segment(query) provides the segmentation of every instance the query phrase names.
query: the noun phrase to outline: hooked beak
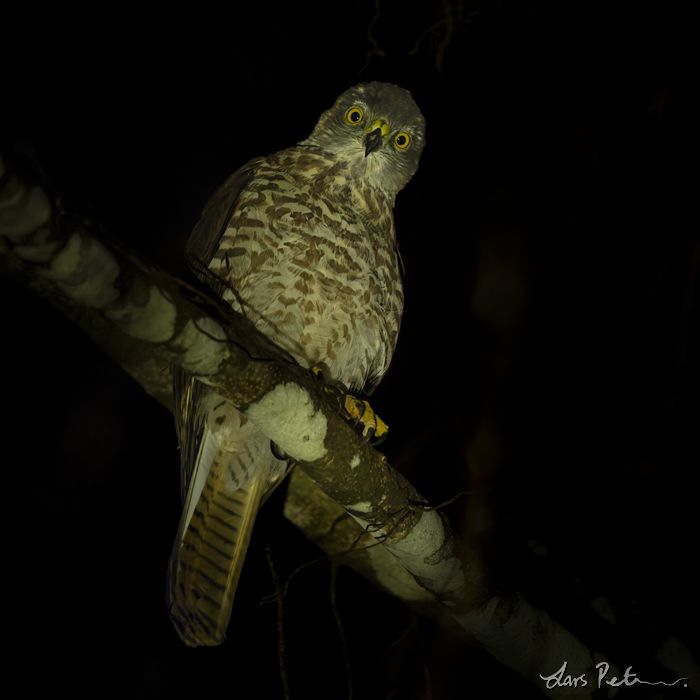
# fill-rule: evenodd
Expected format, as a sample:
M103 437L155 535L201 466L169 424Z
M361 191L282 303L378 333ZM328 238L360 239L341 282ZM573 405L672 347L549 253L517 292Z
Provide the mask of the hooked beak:
M390 130L387 121L383 119L376 119L370 126L365 137L365 158L371 153L377 151L383 144L384 138L388 136Z

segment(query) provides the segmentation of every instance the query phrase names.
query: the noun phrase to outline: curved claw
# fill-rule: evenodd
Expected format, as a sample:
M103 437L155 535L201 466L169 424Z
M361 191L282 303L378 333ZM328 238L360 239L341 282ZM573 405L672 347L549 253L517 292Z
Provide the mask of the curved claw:
M344 398L344 408L354 422L353 427L360 423L363 425L362 434L368 442L373 445L377 445L384 441L388 433L388 427L384 421L374 412L369 402L358 399L350 395L346 394Z
M318 379L326 385L326 376L329 376L328 368L324 363L320 363L313 366L309 369L314 375Z
M286 454L275 442L271 440L270 443L270 449L275 458L284 461L290 459L289 455Z
M330 377L330 373L326 365L322 363L320 363L310 368L315 377L323 383L325 393L339 400L347 393L347 389L341 384L333 384L328 382L327 377Z
M370 406L364 401L356 398L349 394L345 394L343 398L343 407L353 422L353 426L356 426L359 421L363 418L366 408ZM371 407L370 410L373 415ZM370 421L372 416L370 414Z
M357 398L347 393L347 389L341 384L327 384L326 379L329 375L327 366L320 363L311 368L312 373L324 383L324 391L338 401L343 415L355 427L359 424L363 425L361 434L370 445L377 445L384 441L388 433L388 426L376 414L368 402Z

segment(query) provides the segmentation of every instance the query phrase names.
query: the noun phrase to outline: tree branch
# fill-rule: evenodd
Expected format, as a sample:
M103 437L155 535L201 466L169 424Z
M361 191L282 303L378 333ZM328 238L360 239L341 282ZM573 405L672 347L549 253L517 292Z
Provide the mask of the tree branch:
M438 618L448 613L459 626L474 635L498 659L532 681L552 697L564 697L570 689L557 687L546 690L539 674L552 674L565 659L571 666L596 678L595 664L605 660L519 595L493 591L478 557L460 544L441 513L419 507L426 500L343 420L318 380L260 334L248 320L205 299L209 314L193 302L198 293L148 263L110 237L89 219L70 214L40 175L0 159L0 224L2 271L48 299L78 325L133 376L146 391L172 410L167 366L172 363L195 375L251 418L281 449L291 456L305 474L328 498L313 499L307 481L304 508L292 500L285 511L299 523L312 502L318 506L319 519L306 518L305 531L315 528L314 540L335 555L339 552L333 524L338 520L337 502L363 530L384 546L364 549L353 559L357 567L373 571L373 579L404 599L432 609ZM593 697L596 686L591 682L576 698ZM395 574L397 561L409 574Z

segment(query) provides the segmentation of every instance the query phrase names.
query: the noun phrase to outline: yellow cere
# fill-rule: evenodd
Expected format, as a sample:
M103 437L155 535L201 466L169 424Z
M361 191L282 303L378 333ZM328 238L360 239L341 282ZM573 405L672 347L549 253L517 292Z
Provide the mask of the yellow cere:
M390 129L388 122L386 120L379 118L374 121L367 130L367 133L371 133L378 129L381 130L382 135L385 139L389 135Z

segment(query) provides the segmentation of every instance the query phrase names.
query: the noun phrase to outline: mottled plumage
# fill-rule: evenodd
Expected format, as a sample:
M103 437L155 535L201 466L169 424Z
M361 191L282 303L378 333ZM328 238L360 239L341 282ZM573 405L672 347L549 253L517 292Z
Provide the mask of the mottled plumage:
M209 270L201 275L227 303L253 321L258 328L305 367L325 363L333 380L357 389L375 385L386 372L395 348L403 307L401 268L392 212L395 196L415 173L424 143L424 119L407 91L392 85L370 82L347 90L321 117L310 137L295 147L250 162L231 176L210 200L188 243L188 254ZM261 498L283 476L286 464L273 456L267 439L248 419L207 388L180 371L175 374L177 425L181 444L184 510L170 562L168 591L170 615L182 639L190 646L219 644L223 640L243 560Z

